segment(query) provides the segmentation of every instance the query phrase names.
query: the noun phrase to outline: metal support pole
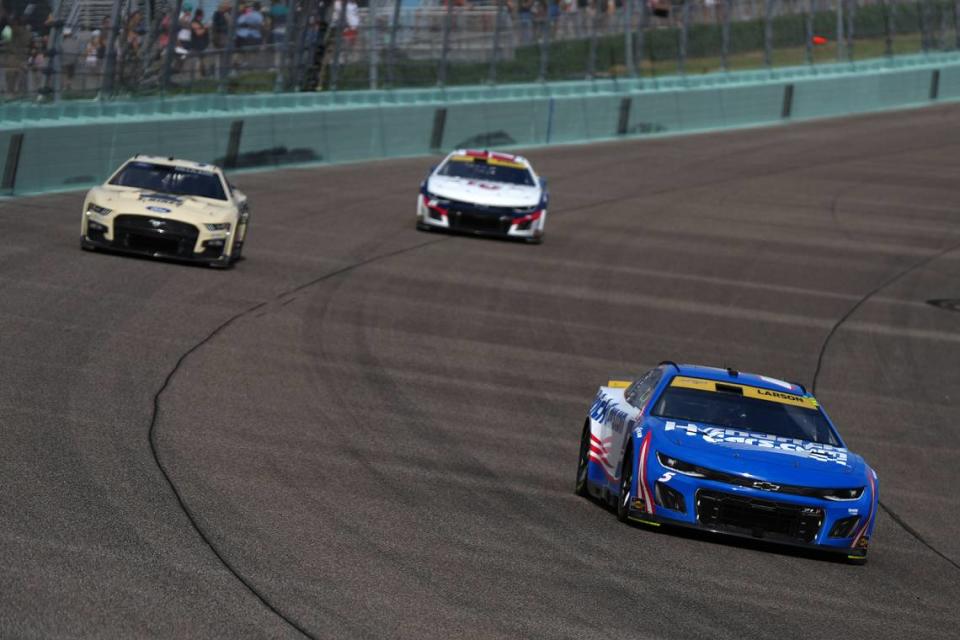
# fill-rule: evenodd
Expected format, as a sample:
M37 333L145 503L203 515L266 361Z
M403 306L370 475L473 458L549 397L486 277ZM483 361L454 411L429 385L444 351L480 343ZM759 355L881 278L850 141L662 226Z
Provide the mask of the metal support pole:
M296 37L297 42L294 56L290 63L291 65L291 77L290 84L294 91L300 91L303 81L303 75L305 67L305 61L307 46L307 36L311 28L311 22L314 18L317 2L309 0L303 0L300 6L298 26Z
M687 56L687 49L689 33L690 17L691 12L690 7L691 0L683 0L682 11L682 27L679 35L678 58L678 71L681 75L685 75L685 67Z
M597 34L600 17L600 11L603 4L603 0L594 0L594 14L591 26L591 36L589 50L587 69L587 79L594 79L596 72L597 42L598 34Z
M387 82L389 87L394 87L396 83L396 74L395 70L396 64L397 36L399 25L402 2L402 0L394 0L392 20L390 29L387 74Z
M488 80L490 84L496 84L496 75L502 27L504 4L504 0L497 0L497 10L495 19L492 48L491 54ZM397 0L398 4L401 0Z
M885 54L888 56L894 56L894 46L896 35L896 4L888 0L884 0L884 5L886 9L885 14Z
M240 0L233 0L228 28L227 39L224 49L221 53L221 60L219 77L218 92L224 94L227 90L227 80L229 76L235 50L237 23L239 15L239 10Z
M549 13L541 22L540 45L540 52L538 82L544 82L547 76L549 61L550 29L551 29Z
M633 5L635 0L624 0L624 46L626 67L628 77L632 78L636 77L635 55L633 41Z
M369 39L369 87L373 90L377 89L379 81L378 73L379 61L379 38L377 20L377 10L380 0L370 0L368 7L368 15L370 19L370 24L368 29Z
M182 10L183 0L176 0L174 10L171 14L168 29L168 40L165 52L161 83L161 91L165 94L170 81L173 57L175 52L176 40L179 27L179 17Z
M843 4L844 0L834 0L836 3L836 30L835 34L836 40L836 56L837 62L843 61L844 45Z
M923 52L927 52L929 48L926 11L927 3L923 0L917 0L917 7L920 31L921 33L921 47Z
M61 0L54 0L54 5L52 13L54 17L48 37L47 64L45 71L46 76L42 92L44 100L51 99L55 102L59 101L61 92L62 46L62 34L63 24L62 13L65 2Z
M813 26L814 24L814 16L816 9L816 0L808 0L805 18L805 59L807 64L811 65L814 63L813 52L813 45L812 40L814 36Z
M114 0L111 10L110 23L110 31L106 47L106 56L100 94L101 99L112 96L114 91L114 81L117 53L117 41L120 29L120 17L122 6L126 0Z
M342 49L343 32L346 24L346 2L341 0L341 6L338 18L335 25L333 61L331 72L330 87L332 91L336 91L339 78L340 61L340 57Z
M275 77L274 89L274 93L282 92L285 87L285 75L284 71L290 50L289 43L293 33L293 24L296 7L293 0L286 0L286 12L283 43L280 46L280 54Z
M960 49L960 0L955 0L952 4L952 14L954 25L955 34L954 49Z
M722 0L723 12L724 12L721 30L721 67L724 72L729 71L729 57L730 39L731 17L733 10L733 0Z
M443 87L446 82L447 67L450 43L450 36L453 6L453 0L446 0L447 4L443 24L442 47L441 56L438 64L437 77L437 86Z
M846 54L847 60L852 62L854 59L854 32L856 8L856 0L845 0L847 3L846 22L847 20L846 39Z
M764 14L764 64L767 69L771 68L772 64L773 36L773 15L776 0L766 0Z
M637 71L638 75L642 76L642 65L645 42L645 34L647 23L649 9L646 0L639 0L639 9L635 49L631 50L631 55L635 58L634 66ZM639 58L640 64L638 65L636 61Z

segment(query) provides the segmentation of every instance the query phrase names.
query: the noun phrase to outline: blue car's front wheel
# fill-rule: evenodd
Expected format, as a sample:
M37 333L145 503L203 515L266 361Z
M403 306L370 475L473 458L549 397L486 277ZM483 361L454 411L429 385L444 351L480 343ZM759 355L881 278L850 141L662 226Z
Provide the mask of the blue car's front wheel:
M623 458L621 473L619 494L617 500L617 519L622 522L627 522L629 517L632 488L633 467L632 460L632 451L630 446L628 446Z

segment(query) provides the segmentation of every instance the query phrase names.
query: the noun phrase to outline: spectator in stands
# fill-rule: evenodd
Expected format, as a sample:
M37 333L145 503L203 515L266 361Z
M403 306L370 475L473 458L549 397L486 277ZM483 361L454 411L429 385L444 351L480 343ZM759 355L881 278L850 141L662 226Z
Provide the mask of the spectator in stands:
M66 90L72 90L78 63L82 55L82 44L73 32L71 28L65 27L62 32L61 50L63 78L63 88Z
M282 2L275 0L271 5L269 10L270 24L271 42L278 45L283 43L286 36L288 12L287 6Z
M261 11L261 6L259 2L255 2L252 6L248 6L244 7L242 14L238 17L236 34L237 46L241 47L256 46L261 44L263 39L262 31L263 27L263 17Z
M193 8L191 4L187 3L183 3L182 8L183 9L179 19L175 51L180 57L181 62L188 55L192 47L191 43L192 33L191 29Z
M520 24L521 38L521 44L529 44L533 39L533 16L535 0L519 0L518 11L518 16Z
M228 1L223 1L218 6L212 17L211 28L212 43L214 49L221 50L226 48L229 31L229 24L231 13L231 3Z
M206 76L206 71L204 60L205 52L209 45L210 38L208 30L203 21L204 16L204 12L202 8L197 8L190 25L191 33L190 47L191 55L195 61L196 67L199 71L201 76Z
M4 50L0 58L0 64L6 69L5 78L5 89L7 93L16 93L24 90L24 72L31 41L31 28L19 17L15 16L10 19L8 24L10 31L9 39L4 46Z
M348 45L352 46L356 40L358 33L360 21L359 14L359 9L355 0L347 0L346 11L343 22L344 26L343 34L345 40ZM335 0L332 13L332 24L339 26L341 23L340 13L342 9L342 0Z

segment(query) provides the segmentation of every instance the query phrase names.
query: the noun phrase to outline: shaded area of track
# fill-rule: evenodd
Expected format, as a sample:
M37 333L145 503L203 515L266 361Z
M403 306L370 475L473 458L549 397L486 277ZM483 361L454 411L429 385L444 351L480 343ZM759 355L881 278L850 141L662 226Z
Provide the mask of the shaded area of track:
M638 372L664 358L725 364L811 382L823 342L842 317L824 354L817 391L853 446L878 468L887 505L946 558L960 559L953 514L960 510L957 481L960 315L926 305L926 299L960 297L960 252L942 252L960 242L960 213L956 212L960 108L939 109L731 134L533 152L554 190L548 241L539 247L414 232L411 191L429 162L413 161L241 176L257 206L247 260L229 273L81 252L76 248L77 194L0 203L0 504L1 636L298 636L297 627L316 637L811 637L950 637L957 627L960 572L883 513L869 565L859 568L767 547L621 526L608 512L571 494L579 427L596 386L610 375ZM151 424L157 456L192 517L188 519L150 451Z

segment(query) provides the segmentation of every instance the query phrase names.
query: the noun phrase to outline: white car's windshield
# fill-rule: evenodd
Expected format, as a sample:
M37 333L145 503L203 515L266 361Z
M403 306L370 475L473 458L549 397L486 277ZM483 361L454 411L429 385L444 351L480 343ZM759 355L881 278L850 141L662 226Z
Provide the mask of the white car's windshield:
M480 158L469 156L453 156L438 170L438 175L443 176L512 184L526 186L536 186L529 170L521 164L504 160Z
M187 167L173 166L141 161L131 161L124 166L109 183L113 185L131 187L175 195L196 196L220 200L227 200L221 181L215 173Z

